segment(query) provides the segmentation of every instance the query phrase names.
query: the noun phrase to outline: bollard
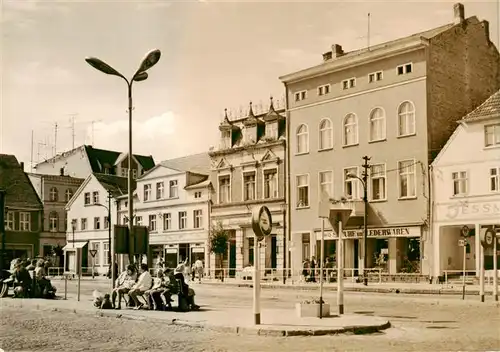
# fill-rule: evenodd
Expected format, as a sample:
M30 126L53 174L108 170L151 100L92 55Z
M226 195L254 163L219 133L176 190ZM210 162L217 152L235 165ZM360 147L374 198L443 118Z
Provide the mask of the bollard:
M64 279L65 283L64 290L64 299L67 300L67 281L68 277L65 273L64 275Z

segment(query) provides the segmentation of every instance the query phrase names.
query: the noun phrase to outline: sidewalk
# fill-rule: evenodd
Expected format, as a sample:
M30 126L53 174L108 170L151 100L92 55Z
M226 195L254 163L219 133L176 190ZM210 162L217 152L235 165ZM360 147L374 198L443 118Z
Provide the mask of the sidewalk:
M4 307L69 312L77 314L127 319L131 320L154 321L167 324L183 325L228 333L274 336L314 336L347 333L363 334L376 332L390 327L390 322L384 318L362 315L350 315L334 316L322 319L316 318L299 318L293 309L265 309L261 311L261 325L254 325L252 309L223 307L202 306L200 310L186 313L124 309L120 310L99 310L92 306L92 296L82 296L80 303L73 297L66 300L18 299L6 298L0 299L0 305Z

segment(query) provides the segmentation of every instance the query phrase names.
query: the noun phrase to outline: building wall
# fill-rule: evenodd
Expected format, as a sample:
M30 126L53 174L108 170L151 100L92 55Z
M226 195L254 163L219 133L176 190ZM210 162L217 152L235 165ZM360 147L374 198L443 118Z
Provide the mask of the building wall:
M17 208L10 207L8 201L6 205L7 213L14 213L14 227L11 229L5 229L5 242L7 251L15 249L24 249L28 250L27 255L32 258L40 254L39 241L41 226L41 216L42 212L34 210ZM30 231L20 231L20 212L30 212Z
M65 168L65 174L73 177L86 178L92 171L83 145L81 148L75 149L56 157L54 161L41 163L36 166L36 172L40 174L55 175L60 175L60 169Z
M489 26L487 21L480 22L476 19L470 19L465 23L457 25L431 39L427 59L429 63L427 67L428 85L428 113L429 153L431 158L435 157L456 128L456 121L474 109L500 88L500 59L499 54L493 43L489 41Z

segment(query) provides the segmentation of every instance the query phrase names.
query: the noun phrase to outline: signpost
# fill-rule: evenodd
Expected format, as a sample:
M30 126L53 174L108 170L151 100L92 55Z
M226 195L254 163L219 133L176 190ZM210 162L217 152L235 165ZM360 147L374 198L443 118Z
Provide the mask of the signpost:
M93 249L89 250L89 251L92 257L92 277L94 280L94 274L95 260L95 256L97 252L97 250L96 249Z
M484 302L485 294L484 289L485 263L484 257L485 249L493 248L496 241L495 234L492 227L490 226L485 229L485 231L481 231L480 238L481 245L480 250L481 253L480 258L480 296L481 302ZM494 255L494 260L496 263L496 255ZM494 275L497 276L497 272L495 272Z
M260 207L255 207L252 212L252 229L253 229L256 241L256 248L254 262L253 289L253 305L254 321L255 325L260 325L260 270L259 266L260 256L260 242L267 236L271 235L272 229L272 218L269 210L265 205Z
M465 238L463 239L459 239L459 246L463 246L463 266L462 293L462 297L463 301L465 299L466 281L466 251L467 239L466 239L470 231L470 230L465 224L462 228L461 232L461 236Z
M321 230L321 242L320 265L320 320L323 316L323 300L322 296L323 290L323 281L324 251L324 224L325 218L329 218L330 214L330 206L329 197L327 192L323 191L321 195L321 200L319 204L319 214L318 214L322 221ZM328 317L330 312L329 311L327 315Z

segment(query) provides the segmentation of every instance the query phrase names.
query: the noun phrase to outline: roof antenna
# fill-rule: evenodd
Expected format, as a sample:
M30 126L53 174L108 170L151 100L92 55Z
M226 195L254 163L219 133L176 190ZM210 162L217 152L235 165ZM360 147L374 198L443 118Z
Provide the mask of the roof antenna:
M367 37L367 47L369 51L370 49L370 18L371 20L370 15L370 13L368 13L368 20Z

